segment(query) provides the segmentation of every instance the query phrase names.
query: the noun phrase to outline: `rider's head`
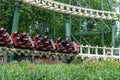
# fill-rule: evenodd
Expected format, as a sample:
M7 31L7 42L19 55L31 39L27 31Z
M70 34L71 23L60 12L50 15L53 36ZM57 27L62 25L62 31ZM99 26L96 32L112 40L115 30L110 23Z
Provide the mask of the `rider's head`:
M70 38L66 38L66 41L71 41L71 39Z
M44 36L45 39L49 38L47 37L49 36Z
M56 40L62 40L62 37L60 37Z
M5 31L6 33L6 29L2 28L0 28L0 31Z
M15 31L14 34L18 34L18 31Z
M36 35L36 37L39 37L39 35Z
M23 36L27 36L27 33L23 32L25 33L20 34Z
M14 34L16 36L18 36L18 31L15 31Z

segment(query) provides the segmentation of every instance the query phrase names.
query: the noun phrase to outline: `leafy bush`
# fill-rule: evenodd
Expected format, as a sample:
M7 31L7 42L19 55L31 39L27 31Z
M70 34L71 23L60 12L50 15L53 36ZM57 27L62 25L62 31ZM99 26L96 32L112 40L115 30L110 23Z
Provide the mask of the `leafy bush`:
M119 75L120 77L120 63L115 61L106 61L102 62L89 62L86 64L82 63L78 64L33 64L29 62L23 62L19 63L17 62L13 62L9 64L0 65L0 80L118 80L120 79Z

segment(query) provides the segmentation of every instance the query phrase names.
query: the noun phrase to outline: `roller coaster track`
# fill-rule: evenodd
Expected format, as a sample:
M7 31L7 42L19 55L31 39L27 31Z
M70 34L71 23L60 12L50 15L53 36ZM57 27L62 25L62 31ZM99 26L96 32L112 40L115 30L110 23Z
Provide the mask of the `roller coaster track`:
M48 0L16 0L18 1L22 1L23 2L37 7L46 9L51 10L57 12L64 13L65 14L69 14L77 16L85 17L90 18L100 19L107 20L118 20L119 22L120 18L120 13L113 12L107 11L97 10L85 8L75 6L62 3L56 1Z
M57 58L59 57L63 59L66 57L68 58L73 57L77 56L75 55L77 54L70 53L68 54L55 52L47 51L43 51L31 50L27 49L29 50L23 49L14 48L0 47L0 63L4 63L8 62L8 57L12 54L17 54L19 56L23 55L25 56L28 57L29 55L34 63L34 58L32 57L36 56L43 57L44 56L45 57L46 56L48 58L52 57ZM27 59L25 57L23 58ZM2 61L1 59L2 56Z
M85 58L83 57L94 58L98 59L101 58L105 60L108 59L120 59L120 48L118 48L110 47L112 48L108 47L103 46L105 47L91 46L86 45L86 46L81 45L80 47L79 45L80 49L80 53L76 56L79 57L81 57Z
M32 56L37 55L41 57L44 56L48 57L51 56L58 57L56 56L65 57L77 57L75 58L80 57L84 58L83 59L87 58L88 59L97 59L95 60L101 59L105 60L110 59L118 59L119 61L120 57L120 48L116 48L112 47L111 48L109 47L105 47L91 46L85 45L87 46L80 45L82 46L79 46L80 49L78 50L80 50L78 54L68 53L70 54L63 53L44 51L29 50L24 49L10 48L4 47L0 47L0 51L1 55L4 55L2 56L6 57L10 54L16 54L20 55L24 54L26 56L30 56L30 55Z
M68 53L70 54L61 53L48 51L42 51L32 50L26 49L28 50L24 49L12 48L3 47L0 47L0 53L1 55L6 54L16 54L20 55L24 54L25 56L32 55L36 55L36 54L40 56L40 57L43 56L43 55L48 57L52 55L55 56L68 56L69 57L74 56L77 54Z

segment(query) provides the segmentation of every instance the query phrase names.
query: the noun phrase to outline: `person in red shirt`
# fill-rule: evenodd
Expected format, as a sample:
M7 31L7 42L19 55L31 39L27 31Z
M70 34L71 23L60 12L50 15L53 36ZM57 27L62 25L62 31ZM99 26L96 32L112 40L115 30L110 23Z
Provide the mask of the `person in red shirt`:
M14 47L18 48L22 48L21 47L23 43L21 40L20 36L17 31L16 31L12 33L11 36L13 43Z
M24 49L30 49L34 50L34 44L31 38L31 37L28 36L27 33L23 33L19 36L21 37L21 41L23 42L22 47Z
M6 31L6 29L2 28L0 28L0 45L3 46L8 46L8 47L12 46L12 41L10 36Z
M66 53L72 53L74 50L73 44L71 40L72 39L67 38L65 41Z
M48 36L44 36L42 41L43 41L44 46L44 50L47 51L55 51L55 47L54 43L52 39L48 39L50 38Z
M42 39L40 35L36 35L34 38L35 49L36 48L38 50L43 50L44 47L43 42L43 37Z
M56 42L56 47L58 52L65 52L65 47L64 42L61 37L59 37Z

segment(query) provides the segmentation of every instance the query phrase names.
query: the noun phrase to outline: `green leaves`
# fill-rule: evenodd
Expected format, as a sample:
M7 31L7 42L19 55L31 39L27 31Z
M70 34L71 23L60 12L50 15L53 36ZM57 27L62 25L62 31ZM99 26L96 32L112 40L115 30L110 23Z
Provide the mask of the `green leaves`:
M84 64L83 63L79 64L34 64L27 62L23 62L17 63L19 62L13 62L9 64L4 65L0 65L0 80L114 80L118 79L118 80L120 79L119 75L120 77L120 66L119 62L113 61L105 61L101 62L91 62Z

